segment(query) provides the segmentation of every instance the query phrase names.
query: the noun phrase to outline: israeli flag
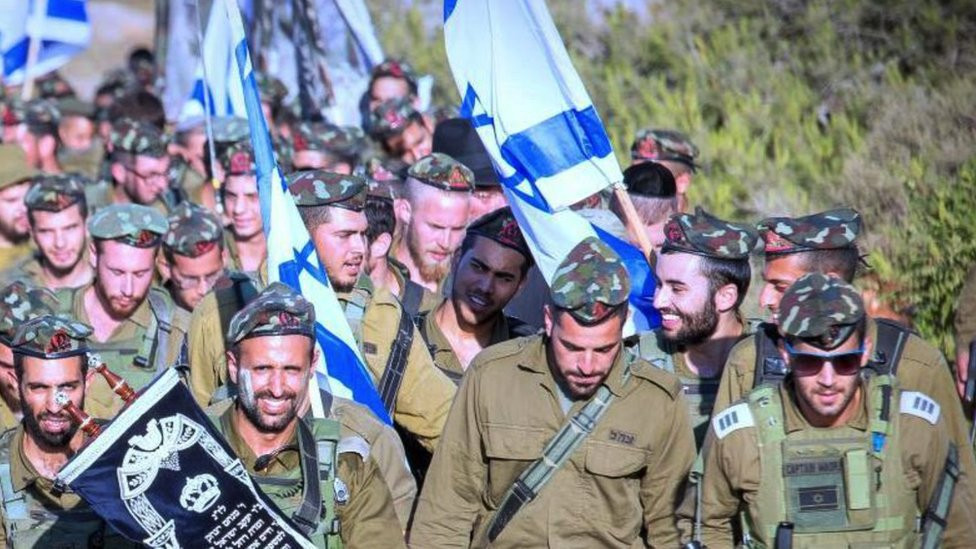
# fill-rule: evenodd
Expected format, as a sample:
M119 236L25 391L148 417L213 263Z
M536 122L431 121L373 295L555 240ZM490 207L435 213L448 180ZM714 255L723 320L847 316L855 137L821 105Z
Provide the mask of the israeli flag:
M209 95L210 114L214 116L235 116L242 117L246 114L243 88L238 74L233 51L234 45L229 22L220 9L211 8L204 36L201 54L197 66L191 91L180 112L178 122L201 118L205 115L207 104L205 93Z
M3 81L5 85L18 85L23 83L26 70L31 39L41 41L39 53L31 75L36 77L58 69L66 63L75 55L88 47L91 35L91 28L88 18L85 0L0 0L0 51L3 61Z
M370 408L374 414L388 424L392 423L373 384L344 313L327 277L324 267L319 263L309 234L289 193L274 156L270 137L260 104L260 98L248 50L242 19L235 0L222 0L234 43L234 52L242 85L257 169L258 186L268 244L268 274L271 281L279 280L297 290L316 307L316 333L323 360L318 366L316 377L321 388L328 387L334 395L354 400ZM312 399L320 396L315 392L311 392Z
M469 119L483 141L504 186L504 191L543 276L550 284L556 268L574 246L591 235L607 241L609 237L567 207L624 179L605 129L572 63L543 0L444 0L444 24L447 56L462 100L461 115ZM646 261L626 261L631 278L642 282L632 293L632 313L628 333L654 324L646 305L650 300L643 293L650 268ZM631 258L642 254L627 243L613 238L610 246Z

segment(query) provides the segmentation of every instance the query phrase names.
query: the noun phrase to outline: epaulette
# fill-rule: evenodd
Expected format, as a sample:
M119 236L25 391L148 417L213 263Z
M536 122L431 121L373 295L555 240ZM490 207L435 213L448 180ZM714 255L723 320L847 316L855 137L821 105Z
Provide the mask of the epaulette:
M939 404L926 395L920 392L908 391L901 392L900 405L900 412L921 418L934 425L936 424L939 418L941 409Z
M712 418L712 426L718 439L722 439L729 434L739 429L749 427L755 426L755 421L747 403L741 402L726 409Z
M675 374L654 366L644 359L637 357L633 357L633 362L631 366L631 372L634 377L638 377L648 381L658 386L665 391L672 400L676 399L682 392L682 385L680 380Z
M534 336L522 337L513 339L487 347L477 355L476 360L472 362L472 366L479 364L484 364L488 362L492 362L498 359L516 355L520 353L528 344L538 337L543 337L540 335L532 335Z
M359 436L348 436L340 439L337 446L337 454L348 453L353 453L357 454L365 461L369 458L370 452L370 445L365 439Z

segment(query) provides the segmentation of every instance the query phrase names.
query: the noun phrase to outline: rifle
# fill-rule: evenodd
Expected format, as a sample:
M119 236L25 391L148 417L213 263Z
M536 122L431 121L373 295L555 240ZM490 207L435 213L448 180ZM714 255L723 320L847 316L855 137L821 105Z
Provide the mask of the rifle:
M970 342L969 349L969 358L967 366L967 379L964 392L964 401L974 408L973 424L970 430L970 434L969 438L970 446L972 446L976 440L976 338Z

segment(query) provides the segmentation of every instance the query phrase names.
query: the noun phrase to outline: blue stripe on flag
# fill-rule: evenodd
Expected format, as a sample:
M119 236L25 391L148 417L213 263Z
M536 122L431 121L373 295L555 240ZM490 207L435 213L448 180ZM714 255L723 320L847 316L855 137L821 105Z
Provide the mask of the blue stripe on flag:
M26 65L29 46L29 39L26 37L12 46L3 54L3 69L4 75L8 75L12 73L16 70Z
M57 18L77 21L82 22L87 21L87 17L84 0L49 0L47 7L47 18Z
M471 123L474 128L493 124L494 119L484 113L474 115L474 109L476 105L480 106L480 100L474 88L469 84L467 88L459 110L459 116L463 118L467 118Z
M635 330L639 332L654 329L660 326L661 319L660 314L653 306L653 300L656 289L656 277L642 252L631 244L593 225L594 230L599 238L617 252L620 256L628 272L631 283L631 289L628 300L633 309L642 316L634 315Z
M453 12L457 4L457 0L444 0L443 13L443 21L447 21Z
M211 115L215 114L214 97L212 91L207 86L206 92L209 97L209 103L207 103L204 93L204 82L201 80L196 80L191 94L190 99L198 102L201 106L201 108L206 109L206 105L210 104L210 113Z
M316 322L316 333L318 342L326 358L329 375L337 380L347 387L352 394L354 401L367 407L381 420L389 424L393 424L375 387L372 383L372 379L361 364L357 356L344 342L327 330L320 322Z
M501 154L505 161L532 182L560 173L592 158L602 158L612 153L612 147L595 108L591 106L581 111L573 110L562 112L523 131L509 136L501 146Z

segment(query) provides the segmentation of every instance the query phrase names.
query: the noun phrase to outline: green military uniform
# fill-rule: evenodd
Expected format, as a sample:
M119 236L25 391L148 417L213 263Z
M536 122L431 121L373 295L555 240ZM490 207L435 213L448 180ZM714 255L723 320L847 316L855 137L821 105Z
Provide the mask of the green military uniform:
M332 419L297 418L292 440L273 454L263 457L259 468L258 458L241 435L237 425L239 421L250 421L237 414L236 404L213 421L252 476L280 510L291 516L294 521L318 547L336 547L339 541L350 546L404 547L403 537L393 507L389 492L369 454L369 445L360 437L341 438L339 423ZM299 334L314 340L315 314L313 305L284 284L274 282L232 318L227 335L228 346L248 338ZM319 484L321 501L310 501L309 481ZM320 514L311 516L305 511L308 506L321 506Z
M750 253L756 242L755 232L744 226L723 221L700 210L693 214L675 214L664 226L665 240L661 253L680 253L697 255L722 260L748 263ZM667 341L660 332L647 332L640 335L631 342L632 351L655 366L674 373L681 379L689 409L698 449L703 443L718 391L720 376L703 377L689 368L684 357L685 350ZM751 328L745 323L740 337L746 336Z
M85 548L90 547L139 547L110 530L99 516L77 495L66 488L62 491L54 490L54 480L40 475L26 454L24 448L26 430L22 423L7 431L0 438L0 515L3 525L0 543L13 548L46 547ZM74 356L84 360L87 349L86 339L90 334L90 328L65 317L42 315L21 324L10 343L16 354L51 359Z
M705 472L701 497L702 541L711 548L732 547L731 523L738 511L744 509L747 531L756 547L771 547L780 521L793 523L793 547L918 547L921 538L925 547L967 547L976 537L972 477L958 471L958 447L953 442L940 405L923 393L900 388L890 375L867 375L859 383L860 400L852 400L855 411L843 426L812 427L799 405L794 379L790 375L780 386L762 386L713 418L704 454ZM788 337L811 342L818 347L835 349L857 333L857 325L865 319L862 300L855 289L843 281L816 273L803 276L785 293L780 304L782 332ZM679 520L685 539L691 538L691 514L685 505ZM923 516L921 533L916 526L917 516Z
M28 165L26 155L20 145L15 144L0 144L0 190L28 182L39 173ZM0 248L0 272L16 264L21 259L29 255L33 248L29 238L25 237L22 242Z
M490 347L477 356L465 375L420 497L411 535L412 547L570 547L597 547L676 546L674 504L696 453L678 378L619 350L605 380L590 399L574 400L564 393L547 360L547 339L541 335L521 338ZM629 286L626 270L613 251L593 237L578 244L554 274L551 295L555 307L586 326L609 320L626 303ZM520 492L528 503L512 506ZM548 471L541 481L534 471ZM657 421L646 421L651 409ZM495 525L507 518L501 530Z

